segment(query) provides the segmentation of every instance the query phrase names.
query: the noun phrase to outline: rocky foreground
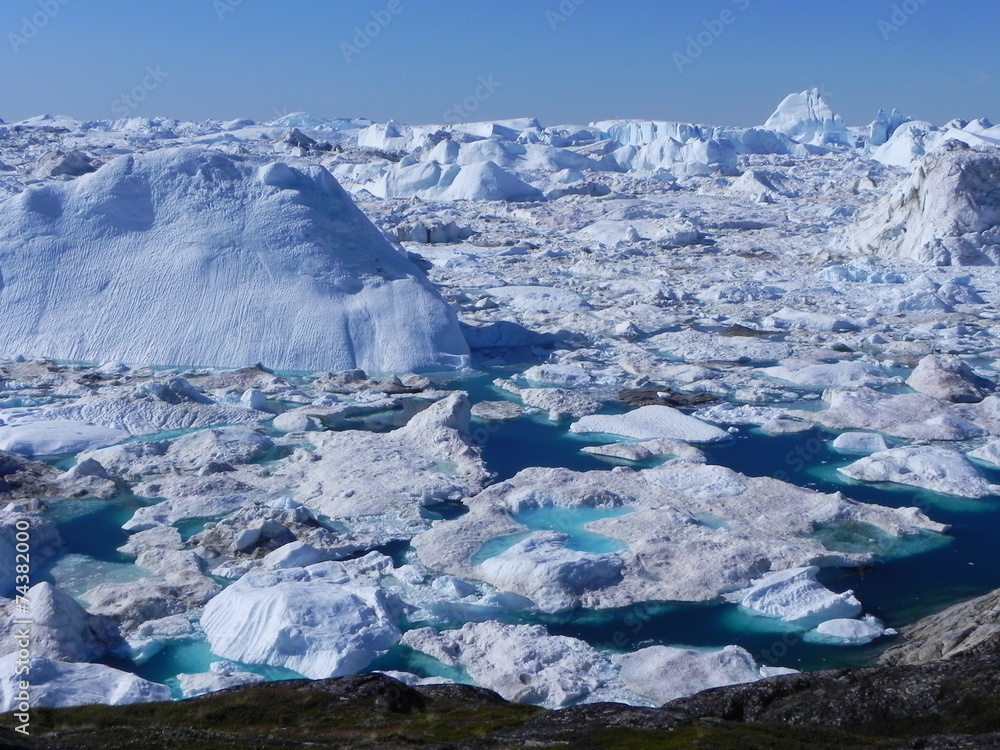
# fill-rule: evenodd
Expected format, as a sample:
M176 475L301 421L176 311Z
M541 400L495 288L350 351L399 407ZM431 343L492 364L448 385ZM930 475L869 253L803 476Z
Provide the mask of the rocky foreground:
M493 691L457 684L411 687L379 673L313 681L296 680L235 688L192 700L114 707L102 706L39 710L32 715L32 737L24 738L5 728L0 730L0 747L46 750L142 748L365 748L499 749L504 748L769 748L1000 748L1000 592L994 592L915 623L904 631L906 642L883 655L881 666L787 675L752 683L710 690L651 709L608 703L591 704L555 711L506 701Z

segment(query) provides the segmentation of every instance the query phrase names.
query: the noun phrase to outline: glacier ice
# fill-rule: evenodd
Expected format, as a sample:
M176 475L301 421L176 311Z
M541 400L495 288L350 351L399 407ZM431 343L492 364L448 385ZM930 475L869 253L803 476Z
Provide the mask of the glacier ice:
M917 164L911 175L860 215L855 225L845 237L845 246L855 253L904 258L931 265L997 265L1000 261L1000 159L995 150L974 150L960 143L953 142Z
M361 670L399 641L400 633L391 614L392 607L382 589L350 584L350 578L338 563L327 563L308 567L248 574L213 598L205 607L201 623L216 655L243 663L282 666L314 679L352 674Z
M101 664L69 663L34 655L30 658L31 695L31 708L50 707L55 708L96 704L120 705L170 700L171 693L167 686L149 681L132 674ZM7 712L17 709L18 679L14 666L18 657L16 652L0 658L0 666L3 676L0 680L0 711Z
M6 201L0 225L0 271L3 275L0 314L7 351L82 360L135 362L145 364L239 366L262 360L275 367L297 370L364 368L376 372L439 370L464 364L468 351L453 313L411 262L394 250L323 167L266 164L201 148L185 148L122 156L93 173L69 182L35 185Z
M847 129L839 115L835 115L829 105L823 98L819 89L815 88L787 96L764 124L764 128L777 131L799 142L822 146L832 143L845 144L850 142Z
M853 618L861 614L861 605L850 590L837 595L816 581L817 567L809 566L774 572L754 582L748 590L742 593L739 603L744 607L763 616L781 619L792 624L815 626L826 620Z

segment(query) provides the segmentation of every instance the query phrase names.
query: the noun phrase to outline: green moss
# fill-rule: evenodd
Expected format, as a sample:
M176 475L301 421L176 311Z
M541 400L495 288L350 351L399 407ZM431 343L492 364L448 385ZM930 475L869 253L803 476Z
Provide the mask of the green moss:
M592 723L581 713L579 721L568 727L546 726L545 720L530 730L526 728L531 720L548 714L543 708L498 702L476 695L431 698L379 684L357 683L355 692L339 692L301 682L282 682L215 694L195 700L119 707L92 706L69 709L36 709L32 714L32 737L25 745L46 750L219 750L237 748L271 750L343 748L347 750L402 750L409 747L442 750L503 750L526 747L542 750L672 750L676 748L701 748L709 750L840 750L896 748L919 736L941 733L979 734L1000 728L1000 698L974 691L974 676L956 677L941 687L941 711L947 718L929 716L924 720L902 722L890 719L850 727L850 731L830 727L732 723L709 719L669 730L614 729ZM507 734L533 739L497 739ZM11 726L9 717L1 725Z
M898 747L898 742L891 740L879 741L830 728L810 727L792 727L781 725L730 725L708 726L697 725L680 727L666 731L632 730L604 730L593 733L587 747L596 750L677 750L696 747L708 750L855 750L859 748Z
M196 748L200 750L237 747L278 748L302 747L308 744L321 747L372 748L434 745L481 737L523 724L543 710L527 705L432 701L425 710L418 709L403 713L377 709L371 699L353 700L321 692L282 687L289 683L275 683L273 688L214 695L200 700L136 705L125 707L91 706L59 710L37 709L32 716L32 734L85 750L114 750L139 747Z

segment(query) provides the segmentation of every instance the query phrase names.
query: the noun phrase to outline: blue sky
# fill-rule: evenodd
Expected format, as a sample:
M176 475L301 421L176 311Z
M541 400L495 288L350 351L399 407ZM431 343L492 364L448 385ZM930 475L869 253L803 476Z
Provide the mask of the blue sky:
M912 116L944 124L951 117L1000 119L1000 4L995 0L840 0L831 4L793 0L272 0L4 0L0 6L0 117L10 122L44 112L86 119L112 119L123 113L191 119L250 117L261 121L296 110L329 117L361 116L415 123L444 121L454 105L474 105L473 120L536 116L546 125L625 117L740 125L761 124L785 94L818 85L850 125L868 123L879 107L895 107Z

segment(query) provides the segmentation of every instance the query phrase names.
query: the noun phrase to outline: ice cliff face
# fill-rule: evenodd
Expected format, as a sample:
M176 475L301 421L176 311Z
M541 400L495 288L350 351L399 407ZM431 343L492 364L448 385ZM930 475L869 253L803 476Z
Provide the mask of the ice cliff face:
M338 370L355 367L381 372L442 369L462 364L468 352L453 312L411 262L394 249L322 166L295 169L280 162L262 165L207 149L190 148L124 156L77 180L33 186L4 202L0 217L0 321L6 353L69 359L179 365L239 366L259 360L282 370Z
M855 252L907 259L935 265L1000 265L1000 157L995 153L972 150L960 143L954 142L930 155L897 187L860 216L847 238L847 246Z
M843 121L830 107L822 97L819 89L814 88L795 94L791 94L785 98L764 125L764 128L779 132L801 143L810 143L816 145L823 145L827 143L849 143L848 133Z

